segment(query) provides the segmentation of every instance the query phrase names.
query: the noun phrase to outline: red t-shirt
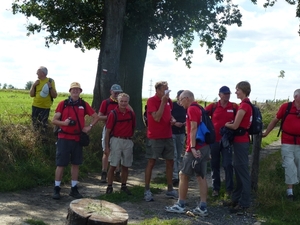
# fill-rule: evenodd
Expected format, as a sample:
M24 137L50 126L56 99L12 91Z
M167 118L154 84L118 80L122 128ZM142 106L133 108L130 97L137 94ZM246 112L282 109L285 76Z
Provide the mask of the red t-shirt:
M242 109L246 112L239 126L240 127L245 129L249 129L250 126L252 121L252 109L251 105L246 102L250 102L249 98L245 98L240 104L238 108L238 110ZM234 138L234 142L241 143L248 142L250 141L248 132L246 130L246 133L244 135L240 136L235 136Z
M191 106L189 106L187 110L186 125L187 132L186 145L186 152L191 152L191 141L190 137L191 129L191 121L197 122L197 129L202 119L202 112L199 107L198 107L193 104L198 104L197 102L193 102ZM200 149L199 148L204 146L208 144L203 143L205 144L200 145L196 143L196 149ZM197 138L195 137L194 137L195 139Z
M85 109L83 106L79 105L79 106L75 105L73 110L73 106L69 105L67 105L64 109L64 101L61 101L58 105L55 112L60 112L61 114L61 121L63 121L69 118L76 121L76 125L74 126L62 126L61 128L65 133L62 132L58 133L58 138L61 138L71 140L79 141L79 135L81 132L78 121L76 115L77 114L80 124L82 130L85 125L85 115L89 115L90 116L94 114L95 112L87 102L85 102ZM74 135L71 134L76 134Z
M172 101L168 101L165 106L162 117L161 118L159 122L156 122L152 116L152 112L156 112L159 108L161 103L161 99L156 95L147 100L147 116L148 122L147 137L150 139L156 139L171 138L172 136L171 119Z
M237 112L237 104L233 104L232 102L228 102L225 108L221 106L220 101L216 102L218 103L212 103L208 105L205 109L207 111L208 111L210 116L211 116L213 124L215 129L216 137L216 142L218 142L220 141L222 137L220 134L220 130L223 126L224 128L225 123L234 121L235 116L235 112ZM215 109L212 108L216 107L215 108ZM211 111L215 110L214 111L214 112Z
M128 109L127 108L125 113L124 113L119 110L119 106L114 109L118 118L115 118L115 114L111 111L108 115L108 118L106 124L106 128L109 129L114 129L111 131L111 135L118 137L128 138L133 136L134 129L133 129L136 125L136 118L134 112ZM115 119L117 119L117 121L115 124Z
M103 100L100 106L99 112L100 112L104 115L108 115L109 112L114 109L118 106L118 102L114 101L110 98L104 100ZM109 99L109 103L107 107L107 100Z
M286 118L283 124L282 131L285 131L291 134L298 135L298 137L296 137L296 144L300 146L300 117L296 117L300 112L300 111L296 109L295 102L293 100L292 105L292 106L289 113ZM282 144L295 144L295 137L284 132L282 132L281 139ZM276 116L279 120L283 119L285 113L288 106L288 103L283 103L285 104L282 104L277 113Z

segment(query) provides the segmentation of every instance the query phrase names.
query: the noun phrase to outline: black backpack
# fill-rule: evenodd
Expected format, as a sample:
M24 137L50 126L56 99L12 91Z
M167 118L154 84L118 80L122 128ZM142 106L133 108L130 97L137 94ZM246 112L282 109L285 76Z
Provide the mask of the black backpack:
M252 108L252 121L250 126L248 130L247 130L250 135L253 135L258 134L262 132L263 126L262 116L260 110L257 106L253 105L252 103L247 101L246 103L250 104Z
M280 134L282 129L283 124L287 116L290 112L292 106L292 102L288 102L288 105L283 118L281 121L280 127L278 132L277 136L278 138Z
M53 132L55 136L59 135L57 134L61 132L65 133L67 132L63 132L63 131L59 126L55 125L53 129ZM80 98L77 105L75 106L79 106L77 107L81 106L85 109L84 110L86 109L86 102L81 98ZM62 109L61 116L62 114L64 109L68 106L69 102L69 98L67 99L65 99L64 102L63 111Z
M127 122L132 121L132 130L133 132L132 137L134 134L134 127L135 129L133 122L133 113L130 109L129 113L130 111L130 119L123 119L117 120L117 114L116 110L112 110L109 112L114 114L114 121L113 125L111 129L110 136L113 136L113 131L115 126L117 122Z
M205 143L208 144L213 144L215 142L216 138L214 126L212 122L210 117L205 109L201 106L197 104L191 104L191 106L196 106L201 109L202 115L202 123L204 123L206 127L209 132L205 133ZM202 129L201 126L201 122L200 125L199 124L198 129Z

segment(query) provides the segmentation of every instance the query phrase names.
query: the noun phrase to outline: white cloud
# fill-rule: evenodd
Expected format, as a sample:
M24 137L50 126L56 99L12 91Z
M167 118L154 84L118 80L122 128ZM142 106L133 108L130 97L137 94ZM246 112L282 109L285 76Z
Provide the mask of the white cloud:
M276 3L274 7L265 9L261 6L265 0L260 0L257 5L253 5L249 0L238 0L234 2L239 4L243 17L242 27L233 26L228 28L228 36L224 44L223 50L224 58L222 63L216 61L214 55L207 55L204 48L200 48L198 42L194 43L194 52L192 68L188 69L182 60L176 61L170 40L165 40L158 44L158 48L153 51L149 49L145 65L142 96L147 97L154 94L154 83L160 80L167 80L171 91L171 97L174 97L179 89L189 89L194 92L196 97L210 101L216 98L220 87L224 85L229 86L234 94L236 84L240 81L245 80L249 81L252 86L251 99L261 101L273 99L280 69L285 71L285 79L279 79L276 97L280 99L291 97L294 90L300 87L299 67L300 63L300 39L298 35L299 20L295 18L296 6L291 6L283 1ZM36 70L41 64L49 68L49 77L55 79L58 91L63 92L67 91L71 82L76 81L80 82L85 93L93 93L99 51L94 50L83 53L79 50L74 48L72 44L45 47L43 34L37 34L27 37L25 28L26 20L23 15L15 15L4 9L10 9L11 0L1 0L0 5L0 57L1 83L11 84L18 88L23 88L28 80L36 80ZM232 100L239 102L233 93Z

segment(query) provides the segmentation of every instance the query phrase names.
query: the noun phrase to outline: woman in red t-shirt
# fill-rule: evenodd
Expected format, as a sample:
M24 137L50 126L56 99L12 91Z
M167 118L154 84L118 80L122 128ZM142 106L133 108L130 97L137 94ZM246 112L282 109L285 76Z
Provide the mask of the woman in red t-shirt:
M235 130L239 129L244 132L239 132L239 135L234 137L233 147L234 151L233 165L234 167L236 178L236 187L233 192L231 198L231 202L225 203L225 204L233 207L230 210L231 213L241 212L247 209L250 205L250 201L251 183L249 171L248 160L248 155L250 144L249 133L248 135L247 129L250 127L252 119L252 109L251 105L246 102L250 102L248 97L251 91L251 87L249 82L245 81L240 81L236 86L236 92L237 98L242 99L233 123L228 122L224 125L228 128Z

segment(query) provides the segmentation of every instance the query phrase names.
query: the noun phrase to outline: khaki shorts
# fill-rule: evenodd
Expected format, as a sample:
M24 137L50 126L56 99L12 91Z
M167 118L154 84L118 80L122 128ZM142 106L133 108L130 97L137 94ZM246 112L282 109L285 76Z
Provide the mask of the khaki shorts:
M173 140L172 138L168 138L166 139L149 139L147 143L146 152L146 158L149 159L157 159L162 158L168 160L174 160L174 145Z
M125 139L114 137L113 136L110 140L110 148L109 161L111 166L117 167L121 159L121 165L126 167L130 167L132 166L133 158L133 143L131 139Z
M192 153L193 152L185 152L185 154L183 158L183 163L182 168L180 172L186 175L191 176L195 175L194 169L192 167L192 161L195 159ZM207 172L207 163L209 160L210 153L210 149L209 145L203 146L205 147L200 148L201 155L203 155L200 157L204 157L204 160L202 160L201 169L204 173L205 175Z

